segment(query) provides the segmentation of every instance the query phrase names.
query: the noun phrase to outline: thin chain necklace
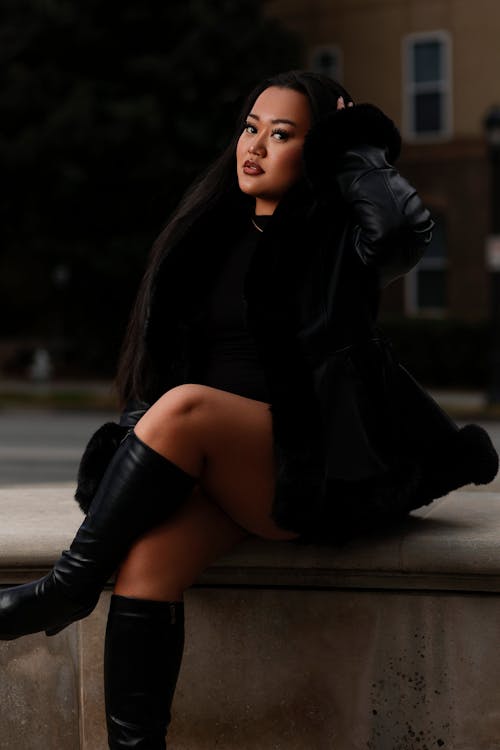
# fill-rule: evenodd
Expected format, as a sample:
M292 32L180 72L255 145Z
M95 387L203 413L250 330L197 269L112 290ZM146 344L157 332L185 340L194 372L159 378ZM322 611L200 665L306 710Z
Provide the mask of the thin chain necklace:
M252 216L251 220L254 227L260 232L264 232L264 229L259 226L255 221L253 217Z

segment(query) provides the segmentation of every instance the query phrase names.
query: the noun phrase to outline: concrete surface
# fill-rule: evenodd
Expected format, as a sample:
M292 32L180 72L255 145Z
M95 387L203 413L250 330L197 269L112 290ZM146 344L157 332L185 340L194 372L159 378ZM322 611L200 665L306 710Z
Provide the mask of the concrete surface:
M490 750L500 749L500 696L498 642L500 623L500 598L444 592L438 596L424 592L348 590L293 590L257 588L194 588L186 596L186 647L173 709L173 720L169 734L169 750L354 750ZM102 702L100 650L104 631L108 599L105 595L97 612L80 625L85 633L82 642L100 645L97 654L93 647L83 651L84 713L82 717L85 750L106 748Z
M452 590L466 586L466 590L500 592L500 493L484 491L478 492L470 488L449 495L415 512L394 530L357 540L338 548L248 539L229 555L209 568L199 580L203 585L290 585L297 587L324 586L328 587L433 588ZM72 497L74 485L0 487L0 568L3 583L30 580L34 571L47 569L72 538L83 517Z
M393 532L354 542L338 549L250 539L207 571L186 595L186 649L174 705L168 750L483 750L500 750L500 695L498 638L500 619L500 494L469 489L453 494L420 511ZM94 614L51 639L39 634L0 644L0 750L100 750L106 749L102 691L102 645L110 591L105 591ZM32 579L47 568L71 538L82 517L71 497L74 486L0 488L0 583Z

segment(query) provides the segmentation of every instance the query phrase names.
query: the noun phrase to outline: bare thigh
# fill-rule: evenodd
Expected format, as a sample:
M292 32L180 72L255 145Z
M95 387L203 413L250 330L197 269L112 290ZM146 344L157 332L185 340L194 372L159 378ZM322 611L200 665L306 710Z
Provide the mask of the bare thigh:
M132 547L116 576L115 593L125 596L170 601L181 600L185 590L195 583L205 568L227 553L249 536L248 532L237 524L214 503L197 487L189 499L171 519L142 536Z
M296 538L296 533L279 527L270 516L275 488L275 472L272 431L272 418L268 404L202 385L189 384L173 388L154 404L137 424L135 431L139 438L191 474L198 477L202 489L234 522L251 533L268 539L283 540Z

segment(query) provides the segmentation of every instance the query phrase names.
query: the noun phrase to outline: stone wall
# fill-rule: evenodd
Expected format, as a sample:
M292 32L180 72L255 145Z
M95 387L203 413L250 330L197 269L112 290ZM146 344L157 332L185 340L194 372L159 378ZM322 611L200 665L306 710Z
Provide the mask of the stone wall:
M210 569L186 595L186 650L174 704L169 746L173 750L431 750L500 750L500 697L498 641L500 626L500 506L496 492L457 492L419 512L390 534L364 539L337 549L250 540ZM110 591L106 591L93 615L52 638L36 635L0 644L0 748L7 750L98 750L106 748L102 691L102 645ZM5 583L32 579L67 542L80 516L68 499L69 487L0 490L0 580ZM27 540L36 525L37 514L51 492L56 523L52 523L54 546L50 555L49 516L43 531Z

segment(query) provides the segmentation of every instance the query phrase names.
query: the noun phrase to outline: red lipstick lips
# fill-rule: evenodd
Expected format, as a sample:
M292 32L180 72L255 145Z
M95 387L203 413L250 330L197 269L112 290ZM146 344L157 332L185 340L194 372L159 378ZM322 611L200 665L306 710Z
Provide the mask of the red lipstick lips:
M243 173L250 175L259 175L265 172L257 163L252 161L248 160L243 163Z

